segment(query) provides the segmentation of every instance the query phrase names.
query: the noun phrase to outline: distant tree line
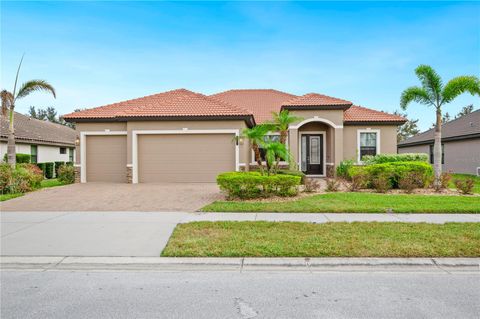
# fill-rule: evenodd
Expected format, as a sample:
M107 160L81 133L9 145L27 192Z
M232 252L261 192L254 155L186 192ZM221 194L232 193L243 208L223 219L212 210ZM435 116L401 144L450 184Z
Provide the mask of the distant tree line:
M70 127L75 129L75 125L76 124L67 122L60 116L58 116L58 114L54 107L40 108L41 107L35 108L34 106L30 106L30 107L29 111L27 115L33 118L40 120L47 121ZM81 109L75 109L75 111L79 111Z

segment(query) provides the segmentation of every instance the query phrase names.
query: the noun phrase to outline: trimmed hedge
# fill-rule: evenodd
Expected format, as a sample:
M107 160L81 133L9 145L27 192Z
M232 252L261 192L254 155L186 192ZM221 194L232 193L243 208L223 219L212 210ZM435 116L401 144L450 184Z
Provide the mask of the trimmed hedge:
M278 169L277 174L286 175L298 176L301 177L301 183L305 182L304 181L305 175L302 171L296 170L279 170Z
M368 188L373 186L372 182L377 179L384 176L388 177L389 182L391 187L398 188L400 179L404 178L413 173L417 175L420 180L418 187L424 187L428 186L433 178L434 174L432 166L428 163L421 161L409 161L405 162L389 162L385 163L350 167L348 174L351 177L362 174L366 176Z
M30 163L31 161L31 156L30 154L16 153L16 163L19 164L26 163ZM8 156L7 152L4 156L3 160L6 164L7 162Z
M427 154L423 153L405 153L403 154L378 154L374 156L368 155L362 157L362 162L367 165L372 164L376 164L396 162L413 162L411 161L420 162L428 162L429 158Z
M49 179L53 178L54 170L55 163L53 162L46 162L45 165L45 176L48 180Z
M55 166L55 177L58 177L59 173L59 168L63 165L65 165L65 162L63 161L56 161L54 162Z
M228 198L240 198L244 199L249 198L267 197L275 195L282 196L295 196L298 192L298 187L301 183L301 177L286 174L268 175L262 175L257 172L229 172L218 175L217 182L221 190L226 191Z

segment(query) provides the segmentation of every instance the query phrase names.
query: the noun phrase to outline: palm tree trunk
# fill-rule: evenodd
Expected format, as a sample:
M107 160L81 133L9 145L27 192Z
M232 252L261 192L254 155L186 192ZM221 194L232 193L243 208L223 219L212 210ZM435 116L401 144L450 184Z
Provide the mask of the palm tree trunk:
M281 130L280 133L280 143L286 146L288 131L286 130ZM275 167L276 169L274 170L278 170L280 161L281 159L278 155L276 158L276 163ZM289 160L287 157L286 161L289 162Z
M442 158L441 135L441 130L442 122L441 109L437 107L436 116L436 121L434 137L434 162L435 180L434 182L436 187L440 185L440 179L442 172Z
M261 159L260 151L258 145L254 142L252 142L252 148L254 152L255 159L257 163L262 174L263 174L263 167Z
M9 163L14 169L16 162L15 139L14 126L14 113L13 108L14 110L13 104L10 109L9 120L9 132L7 146L7 163Z

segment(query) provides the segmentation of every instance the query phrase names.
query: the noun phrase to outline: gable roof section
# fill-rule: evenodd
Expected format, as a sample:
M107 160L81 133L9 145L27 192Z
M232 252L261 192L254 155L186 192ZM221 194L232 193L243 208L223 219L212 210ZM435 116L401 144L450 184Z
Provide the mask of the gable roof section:
M67 120L72 121L91 119L111 119L126 120L136 118L169 118L192 117L197 118L228 117L249 119L253 120L251 112L230 104L226 102L184 89L179 89L116 103L68 114L63 117Z
M15 138L17 142L26 142L36 144L43 144L75 147L76 131L66 126L32 118L23 114L15 112L14 119ZM4 116L1 116L1 130L0 139L4 140L8 139L9 125L8 117Z
M442 141L447 140L455 140L473 138L480 138L480 109L473 112L448 122L442 125ZM418 134L399 143L398 142L398 147L405 146L427 144L434 143L434 128Z
M345 109L349 108L352 104L352 102L337 98L331 97L326 95L315 93L310 93L297 97L283 103L281 108L292 109Z
M209 96L218 99L237 106L250 111L254 115L256 123L262 123L272 119L272 112L279 112L283 102L291 99L297 96L277 90L269 89L233 89Z
M353 105L344 112L344 124L349 124L378 123L390 123L400 125L407 121L404 117L384 112L371 109L356 105Z

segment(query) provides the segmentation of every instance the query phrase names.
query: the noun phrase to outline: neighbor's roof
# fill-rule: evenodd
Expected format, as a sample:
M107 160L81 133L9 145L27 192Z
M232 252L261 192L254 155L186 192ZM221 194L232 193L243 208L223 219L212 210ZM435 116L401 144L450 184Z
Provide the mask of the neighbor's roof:
M442 140L452 140L472 138L476 137L480 138L480 109L471 113L443 124L442 127ZM434 143L434 128L418 134L399 143L398 147L405 146Z
M63 125L53 123L48 121L38 120L22 114L15 112L14 117L14 121L15 137L17 142L25 142L39 144L70 146L75 146L76 133L75 130ZM1 115L1 129L0 140L8 140L9 124L8 116Z
M143 118L152 117L212 117L223 116L240 117L251 116L252 113L238 107L210 97L184 89L178 89L161 93L98 107L68 114L63 117L68 120L85 119Z
M241 118L249 119L250 123L262 123L272 118L272 112L278 112L283 108L311 108L340 109L345 110L345 123L372 122L404 123L405 119L401 117L361 107L353 107L351 102L344 100L316 93L311 93L299 96L271 89L234 89L208 96L183 89L179 89L112 104L64 115L65 120L73 121L101 119L110 120L126 120L136 118L175 118L179 117L204 118L218 117Z
M401 124L406 122L405 118L397 115L371 109L356 105L352 105L351 107L344 111L344 123L361 123L366 122L371 123L380 122L397 123Z

